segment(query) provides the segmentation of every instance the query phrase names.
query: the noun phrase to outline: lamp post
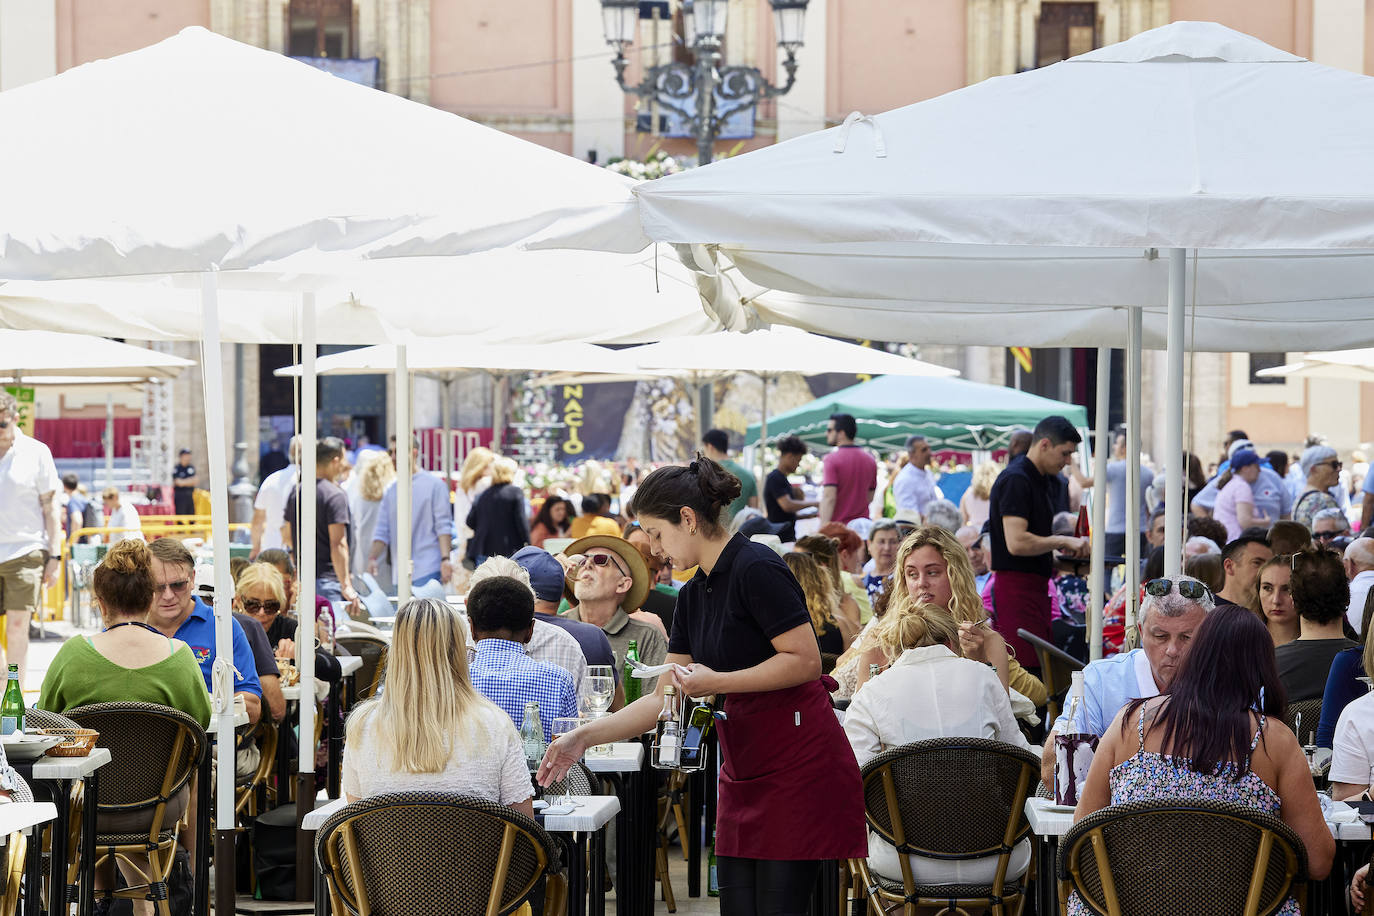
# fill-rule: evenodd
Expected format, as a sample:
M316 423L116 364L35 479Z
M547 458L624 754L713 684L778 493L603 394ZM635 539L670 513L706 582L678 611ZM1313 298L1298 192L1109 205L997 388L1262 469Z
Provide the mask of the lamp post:
M758 68L745 66L722 66L720 58L730 0L681 0L684 38L696 61L691 65L677 61L651 67L638 85L627 85L624 75L629 62L624 53L635 39L640 17L640 0L601 0L605 40L617 50L613 61L618 85L627 93L671 111L690 125L697 142L699 165L712 162L714 142L726 121L735 113L756 106L760 101L786 94L795 84L797 66L796 51L802 46L805 11L809 0L769 0L774 14L778 45L786 54L782 63L788 77L782 86L772 85Z

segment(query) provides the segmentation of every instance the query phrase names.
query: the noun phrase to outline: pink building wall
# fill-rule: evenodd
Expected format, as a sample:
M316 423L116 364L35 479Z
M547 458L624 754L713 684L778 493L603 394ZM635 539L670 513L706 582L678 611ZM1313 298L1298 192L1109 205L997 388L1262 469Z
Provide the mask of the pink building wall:
M833 121L841 120L853 109L871 114L907 105L962 87L965 83L967 18L965 0L926 0L918 4L895 4L887 0L833 0L829 5L827 52L827 118ZM818 62L808 60L806 65L815 66Z
M55 10L57 50L57 68L59 72L79 64L135 50L171 36L189 26L209 26L209 0L67 0L56 0Z

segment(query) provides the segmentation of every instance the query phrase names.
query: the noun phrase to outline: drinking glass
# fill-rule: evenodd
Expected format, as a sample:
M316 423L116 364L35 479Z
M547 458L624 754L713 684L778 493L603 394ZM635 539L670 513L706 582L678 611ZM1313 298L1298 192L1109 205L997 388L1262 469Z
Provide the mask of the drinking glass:
M551 721L551 737L555 741L584 724L588 720L576 717L556 717ZM562 804L564 800L564 794L559 794L546 797L546 799L550 805Z
M593 665L588 667L586 698L589 717L594 718L606 715L612 702L615 689L614 668L606 665ZM609 745L597 745L588 748L587 756L603 756L609 753Z

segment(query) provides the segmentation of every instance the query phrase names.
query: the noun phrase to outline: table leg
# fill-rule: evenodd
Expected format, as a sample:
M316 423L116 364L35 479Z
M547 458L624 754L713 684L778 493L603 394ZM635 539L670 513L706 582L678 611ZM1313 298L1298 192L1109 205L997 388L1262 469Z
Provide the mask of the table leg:
M212 748L207 746L205 755L199 766L196 797L196 852L194 864L193 911L196 916L208 916L210 891L209 884L209 857L212 843L210 825L212 818L211 803L212 783Z
M558 836L567 853L567 892L568 896L567 909L568 916L585 916L587 904L587 861L586 848L587 836L584 832Z
M291 755L288 748L289 743L293 738L292 723L299 721L298 708L295 701L288 701L284 718L280 726L276 754L276 766L277 788L275 802L276 806L287 804L292 800L293 767Z
M29 916L37 916L41 911L41 893L42 837L46 825L41 825L28 832L23 881L23 890L24 900L22 912ZM54 838L56 839L58 835L54 826Z
M605 897L606 847L605 836L606 830L604 826L590 834L589 909L591 916L605 916Z
M1035 897L1037 916L1056 916L1058 901L1056 866L1058 837L1040 837L1036 839L1039 845L1038 854L1037 881L1038 889Z
M80 881L80 903L78 909L79 916L93 916L95 907L94 894L94 886L96 847L96 829L99 782L99 770L94 770L84 778L85 785L82 823Z
M649 754L646 752L644 765L638 776L639 789L636 793L638 826L639 834L634 848L636 882L634 888L638 905L637 913L645 914L653 912L656 898L655 887L655 872L657 841L657 799L660 774L648 764Z
M687 836L679 838L688 855L688 897L696 898L701 896L701 866L703 801L705 781L704 772L697 772L690 775L686 782Z
M314 869L314 916L331 916L331 902L327 882L317 862Z
M327 795L331 800L340 797L341 767L344 738L339 722L341 715L341 694L342 686L341 681L331 682L328 701L325 706L327 721L327 760L326 771Z
M38 781L26 776L30 781L31 787L45 793L55 805L57 817L53 823L53 844L50 865L48 912L66 915L68 898L67 874L68 867L67 852L71 826L70 789L61 781ZM40 899L41 895L35 883L31 901L26 900L25 913L34 916L43 911Z

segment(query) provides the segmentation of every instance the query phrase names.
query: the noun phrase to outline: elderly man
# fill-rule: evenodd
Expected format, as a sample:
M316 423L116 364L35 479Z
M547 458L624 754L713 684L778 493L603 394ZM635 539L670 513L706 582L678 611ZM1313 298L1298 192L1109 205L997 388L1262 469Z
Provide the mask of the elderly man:
M1350 598L1346 616L1354 631L1363 635L1361 629L1366 601L1371 585L1374 585L1374 538L1362 537L1352 542L1345 550L1344 559L1346 574L1349 580Z
M909 510L925 516L928 504L943 497L928 470L933 451L924 436L914 435L906 440L907 464L896 474L892 489L893 497L897 511Z
M1224 586L1217 595L1217 604L1232 604L1247 606L1255 595L1260 568L1273 557L1273 550L1265 537L1260 535L1243 535L1225 544L1222 550L1223 566L1225 577Z
M565 548L564 555L570 559L569 571L578 605L564 613L563 617L599 626L605 633L617 658L623 662L630 642L635 641L641 662L650 666L661 664L667 653L667 639L656 627L630 619L627 612L640 609L651 585L649 571L638 548L619 537L595 535L576 540ZM654 681L646 681L642 688L645 693L652 692Z
M961 527L956 533L956 537L965 550L974 574L976 591L981 595L987 582L991 575L985 547L985 537L979 528L970 525Z
M1340 537L1347 537L1351 535L1351 527L1344 510L1336 507L1321 510L1313 516L1312 531L1312 538L1318 547L1329 547L1334 539Z
M1075 732L1101 736L1123 706L1131 700L1156 696L1169 686L1187 654L1194 633L1214 606L1211 595L1201 581L1185 576L1156 580L1147 583L1147 593L1138 624L1140 647L1129 652L1089 663L1084 673L1084 701L1076 713ZM1055 754L1054 735L1067 733L1069 726L1069 710L1067 703L1045 743L1042 758L1042 777L1047 788L1053 789Z

